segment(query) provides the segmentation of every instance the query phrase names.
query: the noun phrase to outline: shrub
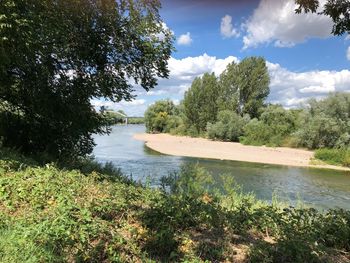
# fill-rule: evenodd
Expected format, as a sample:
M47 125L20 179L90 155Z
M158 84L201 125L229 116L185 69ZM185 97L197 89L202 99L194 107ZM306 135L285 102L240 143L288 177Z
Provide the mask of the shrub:
M241 142L245 144L260 145L277 146L281 146L287 137L295 130L297 121L294 113L278 105L269 105L262 113L259 120L255 119L251 120L244 128L244 135L241 139Z
M0 241L0 262L180 262L237 261L235 250L239 247L249 262L293 262L333 262L350 252L350 212L338 208L321 213L314 209L296 208L284 208L278 203L269 204L258 200L251 194L244 194L231 177L215 177L197 165L183 166L179 173L172 174L162 179L163 190L146 188L117 179L111 181L109 177L95 172L83 174L76 170L61 170L51 165L43 167L34 167L24 164L19 168L17 163L26 159L13 160L0 155ZM93 163L79 170L91 171L95 169ZM116 171L107 167L105 171ZM268 234L270 242L265 241Z
M331 149L323 148L315 151L315 158L316 158L330 164L335 165L341 165L350 167L350 149L341 148L339 149Z
M247 124L249 120L248 114L243 117L239 116L236 112L225 110L218 113L218 120L215 124L208 123L207 128L207 134L210 139L215 139L227 141L238 141L240 136L243 134L243 127Z
M324 148L335 148L348 147L350 142L350 93L335 93L330 95L326 98L320 101L310 100L308 106L304 111L302 121L300 128L295 135L299 138L300 145L311 149Z

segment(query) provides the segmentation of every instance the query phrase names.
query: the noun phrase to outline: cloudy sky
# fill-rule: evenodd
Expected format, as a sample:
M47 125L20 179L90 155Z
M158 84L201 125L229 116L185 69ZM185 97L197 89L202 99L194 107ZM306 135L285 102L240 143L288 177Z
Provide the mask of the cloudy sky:
M117 104L96 100L92 102L97 106L106 105L116 110L122 109L128 114L134 116L142 116L146 108L156 100L168 98L177 103L182 99L185 91L190 87L192 80L206 72L214 72L218 75L224 70L227 64L233 61L237 62L248 56L262 56L266 59L271 78L269 101L281 104L288 108L299 106L310 97L321 98L330 92L337 91L350 91L350 39L347 35L336 37L331 35L332 21L327 17L313 14L301 15L294 14L294 0L247 0L243 1L227 0L162 0L161 16L166 24L176 35L175 50L169 62L170 77L159 81L159 86L148 93L135 86L137 98L131 102L121 102Z

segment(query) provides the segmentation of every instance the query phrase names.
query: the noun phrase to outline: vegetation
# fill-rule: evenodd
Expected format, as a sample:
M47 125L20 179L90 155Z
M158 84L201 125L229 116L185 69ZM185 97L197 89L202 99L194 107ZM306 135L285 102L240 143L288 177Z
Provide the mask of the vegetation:
M195 129L196 133L199 133L205 129L208 122L215 122L218 109L217 101L216 103L218 85L217 80L214 74L205 73L203 77L197 77L193 82L190 89L186 92L184 98L183 102L184 108L184 112L187 121L187 125L193 129Z
M102 171L100 166L95 166L95 170L61 170L51 164L40 167L37 163L14 152L1 149L0 168L0 262L166 262L170 261L203 262L277 262L348 262L350 250L350 212L339 209L321 213L311 208L300 208L287 207L275 202L271 205L257 200L250 194L243 194L238 186L231 180L224 180L224 184L214 181L206 171L197 166L184 166L180 173L167 176L161 180L162 187L158 189L143 187L127 180L118 172L106 169ZM88 167L87 163L82 167Z
M320 101L314 100L314 99L309 102L309 107L304 111L304 115L302 119L301 127L297 134L301 145L312 149L319 148L343 148L349 147L350 139L350 93L336 93L334 94L330 94L327 98Z
M350 149L348 148L341 148L331 149L323 148L315 151L315 158L316 158L325 162L332 165L340 165L350 167Z
M281 146L289 135L295 131L296 127L296 119L294 114L289 110L285 110L282 106L278 105L270 105L264 109L259 119L254 119L249 122L244 128L244 135L241 139L241 143L256 145Z
M3 140L3 145L17 148L28 154L44 153L54 158L71 158L91 153L94 145L91 134L108 132L106 120L94 110L91 104L91 98L104 98L115 102L132 99L130 79L148 90L157 85L157 79L168 76L167 64L172 48L172 33L163 26L158 11L160 4L158 0L148 1L143 0L99 1L77 0L72 1L36 0L21 1L3 0L0 5L0 136Z
M147 132L153 133L170 132L170 130L180 125L181 119L177 115L177 108L171 100L162 100L156 102L148 108L145 114L145 123Z
M220 86L219 98L217 102L219 105L218 107L223 110L227 109L235 111L242 116L247 113L252 118L257 118L260 114L259 109L264 106L266 98L269 94L269 87L270 79L265 60L261 57L247 57L240 62L239 64L231 63L221 75L219 80Z
M328 16L333 20L333 25L332 34L337 35L341 35L345 33L350 33L350 15L349 17L350 9L350 5L349 1L343 1L329 0L325 1L323 8L319 13L318 9L321 1L317 0L294 0L298 7L294 12L299 13L305 12L306 13L310 12L315 13L322 15Z
M299 147L311 149L321 149L316 155L317 159L323 153L320 159L329 163L348 166L347 157L342 154L349 151L350 147L350 93L331 93L325 98L321 100L310 99L303 107L296 109L285 109L281 105L267 104L265 100L269 92L269 80L263 58L247 58L238 64L230 63L218 79L212 74L207 74L194 80L191 87L185 94L184 99L177 108L173 104L170 111L158 110L158 114L150 114L158 105L157 101L147 112L145 118L147 123L158 123L159 127L150 131L163 132L169 132L173 134L207 137L216 140L239 142L244 144L257 145Z
M250 118L249 115L245 115L242 117L235 112L233 112L228 110L224 110L219 112L217 117L218 121L214 124L208 123L207 128L208 137L211 139L216 139L226 141L239 141L240 136L242 136L244 132L244 128L248 123Z

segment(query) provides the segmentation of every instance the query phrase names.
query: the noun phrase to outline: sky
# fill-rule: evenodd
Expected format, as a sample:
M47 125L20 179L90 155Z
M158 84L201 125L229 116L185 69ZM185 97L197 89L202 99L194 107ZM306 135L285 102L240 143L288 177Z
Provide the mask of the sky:
M122 109L130 116L142 116L149 105L160 99L172 99L176 105L183 97L184 93L191 85L193 79L207 72L214 72L217 76L233 61L238 62L248 56L261 56L266 59L271 81L268 102L281 104L286 108L292 108L299 107L304 104L311 98L321 99L332 91L350 91L350 39L349 35L335 36L331 35L332 25L331 19L325 16L314 14L294 14L295 7L294 0L181 0L161 0L162 6L160 14L165 24L175 35L175 49L169 62L170 75L168 79L160 79L157 87L147 93L139 87L135 87L136 99L130 102L113 103L94 99L93 104L97 107L105 105L114 110Z

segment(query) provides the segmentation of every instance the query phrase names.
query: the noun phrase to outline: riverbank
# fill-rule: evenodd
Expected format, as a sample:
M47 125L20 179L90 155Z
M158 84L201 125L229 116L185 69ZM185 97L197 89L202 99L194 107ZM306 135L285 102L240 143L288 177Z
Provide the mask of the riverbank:
M146 145L150 148L161 153L170 155L192 157L216 159L239 161L258 163L281 165L301 167L309 167L350 171L350 168L324 164L313 164L312 160L314 156L314 152L306 150L282 147L249 146L238 143L230 142L213 141L202 138L195 138L180 136L175 136L167 134L143 134L134 134L134 139L145 141Z

